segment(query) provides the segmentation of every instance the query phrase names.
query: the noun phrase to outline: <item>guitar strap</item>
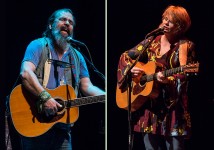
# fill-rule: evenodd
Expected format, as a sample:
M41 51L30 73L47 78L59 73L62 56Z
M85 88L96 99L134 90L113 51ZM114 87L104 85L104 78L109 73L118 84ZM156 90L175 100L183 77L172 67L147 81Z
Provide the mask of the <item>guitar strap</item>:
M51 64L52 63L48 62L48 58L45 62L44 71L44 77L42 85L43 83L43 87L45 87L46 88L49 78L51 66ZM46 38L45 39L47 43L46 45L45 45L48 50L49 55L49 59L51 59L52 58L49 47L48 46L48 42Z
M180 66L186 65L187 61L188 49L188 41L186 40L180 40L179 43L179 58ZM182 84L183 84L179 78L177 80L177 91L179 96L181 93L181 88ZM171 103L168 109L170 110L173 106L175 106L179 99L178 98L173 102Z
M44 76L44 72L46 72L45 78L46 82L45 80L46 83L48 81L47 76L48 78L47 73L49 71L45 70L47 71L42 70L46 68L44 68L46 61L50 56L50 51L48 46L48 42L46 38L44 37L45 38L41 38L40 41L42 45L42 53L40 57L40 60L37 67L35 71L35 73L41 85L45 86L44 87L48 86L43 82Z
M187 61L187 57L188 47L188 42L185 40L180 40L179 43L179 61L181 66L186 65Z
M79 96L77 95L82 93L79 93L79 89L80 77L79 79L80 71L80 60L77 53L76 48L75 50L72 46L71 49L72 47L71 53L73 57L73 62L75 62L71 64L75 64L71 67L74 68L74 70L72 68L73 73L74 75L74 71L75 70L75 75L76 73L75 78L76 76L74 83L75 83L74 88L75 86L75 92L77 96ZM70 59L70 63L71 61L71 56L69 57ZM71 76L72 78L72 75Z

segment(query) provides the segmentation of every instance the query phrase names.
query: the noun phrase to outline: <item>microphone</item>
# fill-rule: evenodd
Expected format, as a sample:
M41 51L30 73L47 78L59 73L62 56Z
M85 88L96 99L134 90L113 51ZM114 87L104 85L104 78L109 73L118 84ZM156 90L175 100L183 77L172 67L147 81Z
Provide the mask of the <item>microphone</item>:
M48 59L48 62L53 62L53 64L54 64L61 67L62 68L68 68L72 67L72 64L67 62L62 61L53 59Z
M71 44L76 46L81 45L86 45L84 43L74 39L72 37L68 36L66 40L67 42Z
M152 31L145 36L147 37L151 37L149 36L157 35L161 33L163 33L164 29L163 25L162 27L160 27Z

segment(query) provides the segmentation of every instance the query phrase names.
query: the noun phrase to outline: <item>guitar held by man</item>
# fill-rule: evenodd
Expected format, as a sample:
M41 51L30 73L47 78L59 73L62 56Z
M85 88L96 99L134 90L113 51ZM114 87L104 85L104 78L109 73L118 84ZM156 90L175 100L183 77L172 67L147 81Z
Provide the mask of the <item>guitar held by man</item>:
M10 95L10 99L9 103L12 120L16 130L22 135L28 137L33 137L41 135L48 131L52 126L58 123L69 124L73 123L78 120L79 114L79 106L91 104L95 103L104 102L105 100L105 95L92 96L77 98L73 88L69 85L62 85L58 87L55 89L46 89L62 106L55 115L50 116L46 116L44 112L39 114L37 106L37 98L28 92L22 85L17 85L14 89Z

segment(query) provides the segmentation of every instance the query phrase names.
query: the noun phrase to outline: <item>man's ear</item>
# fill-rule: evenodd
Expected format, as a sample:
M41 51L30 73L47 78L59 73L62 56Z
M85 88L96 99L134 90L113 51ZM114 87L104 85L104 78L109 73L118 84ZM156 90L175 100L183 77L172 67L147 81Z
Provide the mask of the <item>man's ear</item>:
M49 29L52 29L51 23L49 26Z

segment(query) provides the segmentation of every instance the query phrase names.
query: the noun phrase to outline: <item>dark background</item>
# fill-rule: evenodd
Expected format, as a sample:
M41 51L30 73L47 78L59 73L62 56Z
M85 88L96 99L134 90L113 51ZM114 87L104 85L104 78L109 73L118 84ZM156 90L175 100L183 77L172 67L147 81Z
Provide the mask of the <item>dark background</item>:
M214 84L212 72L213 68L213 57L214 53L213 44L213 38L214 28L212 17L214 7L211 1L203 0L204 1L186 0L142 0L138 1L108 0L107 14L107 71L107 78L108 76L107 85L108 92L107 115L107 125L108 129L107 140L107 146L109 150L114 150L119 149L128 150L128 115L127 111L119 108L116 104L116 80L117 66L121 53L133 47L145 38L145 35L158 27L159 23L161 23L162 13L167 6L171 4L176 5L180 5L186 8L189 13L192 20L192 25L186 36L196 44L196 49L200 64L199 74L191 86L190 95L190 105L192 121L192 127L193 133L191 139L186 141L186 147L188 150L199 149L210 149L209 147L213 148L213 140L207 136L213 135L213 125L214 105L213 101L214 97L213 84ZM134 141L134 149L138 149L142 150L143 143L140 139L141 134L135 134Z
M27 1L5 0L1 2L1 19L0 23L1 27L1 48L0 71L1 69L0 78L0 109L1 113L0 122L0 149L5 149L5 126L4 128L5 121L4 117L5 101L5 97L9 95L19 74L21 62L23 58L25 50L31 40L41 37L42 33L46 28L48 17L56 10L62 8L69 8L73 10L76 21L76 26L74 30L74 38L86 44L89 50L95 66L101 73L105 75L105 0L99 0L88 1L82 0L33 0ZM78 150L85 149L101 150L105 148L104 144L105 140L104 128L105 124L105 104L96 103L91 105L83 106L79 107L79 117L73 128L73 147ZM98 74L93 71L92 67L88 64L92 82L100 88L105 89L105 82ZM85 48L81 50L89 59L89 56ZM14 134L12 138L16 137ZM13 149L18 149L17 147Z

